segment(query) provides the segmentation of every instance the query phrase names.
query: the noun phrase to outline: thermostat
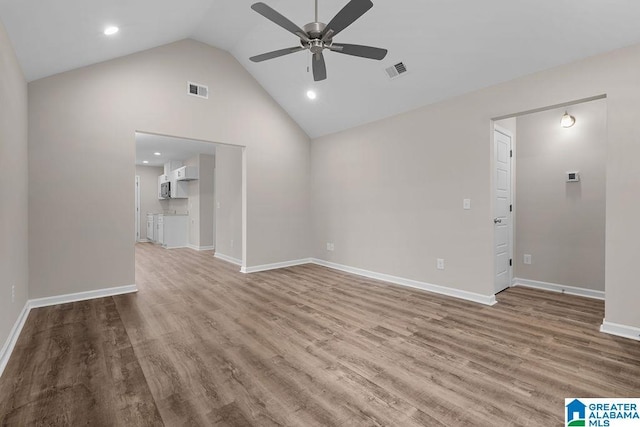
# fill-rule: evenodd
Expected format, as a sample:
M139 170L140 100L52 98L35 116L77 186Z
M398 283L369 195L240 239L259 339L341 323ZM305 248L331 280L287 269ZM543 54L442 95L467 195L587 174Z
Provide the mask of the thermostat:
M567 177L566 182L579 182L580 180L580 173L577 171L573 171L575 172L567 172Z

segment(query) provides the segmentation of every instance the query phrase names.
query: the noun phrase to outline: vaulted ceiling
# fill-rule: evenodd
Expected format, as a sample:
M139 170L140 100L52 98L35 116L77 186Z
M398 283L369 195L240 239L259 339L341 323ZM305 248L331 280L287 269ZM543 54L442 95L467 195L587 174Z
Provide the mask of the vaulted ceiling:
M105 2L92 0L0 0L0 18L7 29L28 81L183 39L192 38L228 51L240 62L312 138L352 127L484 87L582 58L640 42L640 2L632 0L405 0L397 1L373 0L374 7L335 38L336 42L379 46L389 50L387 57L379 62L325 51L328 79L317 83L307 68L312 64L308 50L260 63L249 62L249 57L266 52L298 45L297 38L250 9L253 0L116 0ZM268 4L299 26L314 21L314 0L264 0ZM348 0L319 0L319 21L327 23L346 4ZM398 79L390 80L384 69L402 61L409 71ZM106 25L119 25L120 33L109 39L102 32ZM305 95L309 89L315 89L319 97L311 102Z

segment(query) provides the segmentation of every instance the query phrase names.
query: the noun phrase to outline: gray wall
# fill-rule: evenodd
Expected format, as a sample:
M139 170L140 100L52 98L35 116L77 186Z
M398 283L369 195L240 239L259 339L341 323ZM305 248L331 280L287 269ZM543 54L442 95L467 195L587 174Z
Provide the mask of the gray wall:
M242 259L242 149L230 146L220 146L216 147L215 186L216 220L216 253L238 260Z
M162 167L142 166L136 164L136 175L140 176L140 240L147 239L146 217L147 213L162 213L167 207L167 202L158 199L158 178L164 171Z
M0 248L0 350L5 343L9 334L28 298L28 180L27 147L27 85L4 27L0 22L0 169L6 178L0 190L0 225L1 229ZM15 301L12 302L12 286L15 286ZM40 216L45 216L46 212L41 212Z
M565 102L607 94L606 251L606 321L640 328L640 311L636 309L640 296L640 287L635 285L640 274L640 265L635 259L640 252L640 203L636 196L640 187L640 127L636 124L640 111L640 46L633 46L525 77L353 129L316 139L312 143L312 176L313 254L318 258L365 269L487 295L493 294L494 270L493 248L492 141L492 119ZM472 198L472 211L462 210L462 198ZM445 258L446 270L436 270L436 257ZM335 241L335 252L326 251L325 244Z
M215 156L204 154L199 154L183 162L186 166L195 166L198 170L199 180L189 181L188 185L189 191L188 198L189 214L189 244L197 248L208 248L214 246L214 241L213 237L214 229L214 211L213 207L214 191L214 176Z
M191 40L185 40L165 46L57 75L29 83L29 162L30 207L29 211L30 241L30 291L35 298L133 284L134 280L134 200L132 183L135 172L135 131L139 131L247 146L247 265L251 266L307 257L309 253L309 138L229 53ZM210 99L206 100L186 95L186 80L209 85Z
M522 116L517 119L517 148L516 157L517 171L516 236L514 272L516 277L525 279L605 291L605 235L606 141L606 100L599 100L570 107L568 111L578 119L572 128L562 128L558 122L566 109L558 109ZM567 171L580 171L582 181L574 183L566 183ZM532 265L524 265L523 258L524 253L532 255Z
M201 247L210 247L214 246L214 181L215 157L211 155L203 154L198 155L199 169L199 187L200 203L199 210L200 234L199 238Z

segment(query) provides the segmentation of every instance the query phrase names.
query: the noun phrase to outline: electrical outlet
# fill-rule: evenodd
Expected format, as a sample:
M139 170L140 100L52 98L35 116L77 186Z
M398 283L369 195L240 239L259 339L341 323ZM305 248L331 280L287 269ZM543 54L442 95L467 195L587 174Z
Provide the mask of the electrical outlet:
M472 209L471 208L471 199L463 199L463 209L468 210Z
M334 251L335 248L334 243L329 243L329 241L326 245L327 249L327 251Z
M437 269L442 270L446 269L445 268L445 263L444 259L437 259Z
M524 254L523 259L524 264L528 265L532 264L532 255L530 254Z
M230 243L231 248L234 248L234 240L231 240Z
M13 304L15 301L15 284L13 284L11 290L11 300Z
M221 203L219 202L216 203L216 208L219 209L221 208Z

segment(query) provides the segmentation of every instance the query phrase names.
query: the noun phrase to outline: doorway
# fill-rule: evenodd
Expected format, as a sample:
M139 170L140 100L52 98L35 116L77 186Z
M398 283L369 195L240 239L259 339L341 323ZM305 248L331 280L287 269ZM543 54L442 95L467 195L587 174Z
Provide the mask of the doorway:
M246 202L244 160L246 153L244 147L144 132L135 132L136 154L136 240L162 250L192 250L237 264L239 270L245 263L244 249L246 236L243 213Z
M519 285L595 298L604 299L606 164L606 97L602 96L517 114L494 120L492 133L493 163L492 194L494 230L495 292L499 292L508 286ZM503 162L507 152L513 156L509 165Z

